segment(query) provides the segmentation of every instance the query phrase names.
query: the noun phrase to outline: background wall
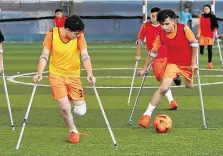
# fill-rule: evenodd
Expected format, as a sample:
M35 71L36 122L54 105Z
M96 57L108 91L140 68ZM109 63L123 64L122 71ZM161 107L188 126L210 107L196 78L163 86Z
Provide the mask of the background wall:
M85 33L87 40L92 41L98 40L103 41L107 40L116 41L122 41L135 40L139 29L143 20L135 18L136 19L83 19L86 26ZM78 3L73 3L70 7L70 14L76 14L82 16L123 16L127 17L134 16L142 16L142 1L83 1L83 0ZM30 3L19 0L15 2L6 1L2 0L0 3L0 19L24 18L54 16L55 9L60 8L64 8L60 1L49 2L45 1L29 1L33 3ZM4 34L7 41L42 41L43 38L46 31L53 27L53 19L45 19L41 20L22 21L4 22L0 22L0 28ZM148 1L148 12L152 7L157 6L163 8L170 8L174 10L179 14L180 8L180 1ZM210 4L210 1L194 1L192 8L192 14L198 15L201 14L203 6L206 4ZM216 15L219 17L223 17L223 10L221 9L223 6L223 1L216 1ZM196 34L197 28L197 19L193 19L192 29ZM220 26L220 34L223 34L223 22L219 22Z

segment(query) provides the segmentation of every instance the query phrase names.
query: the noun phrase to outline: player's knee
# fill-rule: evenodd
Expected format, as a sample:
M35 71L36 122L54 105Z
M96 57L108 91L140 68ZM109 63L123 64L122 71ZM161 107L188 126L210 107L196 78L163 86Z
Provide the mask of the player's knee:
M64 114L68 114L69 110L69 103L70 105L69 101L65 102L67 101L64 101L60 100L62 101L58 100L59 105L61 113Z
M85 114L87 110L85 101L75 101L74 103L75 107L74 105L74 110L73 110L75 114L80 115L81 116Z
M165 95L168 90L169 90L169 86L164 86L163 84L160 88L160 94Z
M67 104L65 105L60 105L60 109L61 113L65 115L69 113L69 107L68 106L70 105ZM67 106L66 107L66 105L67 105Z

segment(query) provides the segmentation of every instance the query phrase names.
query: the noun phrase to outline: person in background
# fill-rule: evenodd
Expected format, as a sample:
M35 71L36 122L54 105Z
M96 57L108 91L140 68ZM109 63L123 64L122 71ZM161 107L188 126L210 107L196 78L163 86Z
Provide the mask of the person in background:
M207 46L208 52L208 69L213 69L212 58L212 48L214 44L214 37L218 38L218 33L217 33L219 25L217 19L215 15L211 13L211 9L210 5L205 5L203 9L203 11L204 13L199 17L198 32L197 38L199 38L200 52L201 55L205 54L204 53L204 46Z
M185 7L183 11L180 12L179 17L179 22L182 24L188 25L188 21L193 19L192 18L192 17L190 13L189 12L189 8L187 7Z
M63 13L61 9L56 9L55 12L55 17L54 21L55 27L63 27L66 19L67 17L63 15Z

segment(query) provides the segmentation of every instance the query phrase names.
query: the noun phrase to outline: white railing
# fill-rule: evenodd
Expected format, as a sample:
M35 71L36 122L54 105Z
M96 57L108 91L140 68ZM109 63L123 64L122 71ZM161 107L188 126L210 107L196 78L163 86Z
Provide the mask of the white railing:
M59 0L0 0L0 3L43 3L52 2L61 1Z

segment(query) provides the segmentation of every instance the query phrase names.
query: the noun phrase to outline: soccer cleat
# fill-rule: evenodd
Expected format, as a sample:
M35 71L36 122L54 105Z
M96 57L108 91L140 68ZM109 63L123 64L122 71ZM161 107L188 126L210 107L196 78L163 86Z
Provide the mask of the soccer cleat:
M80 141L80 133L70 132L69 137L69 142L73 144L81 142Z
M139 124L140 126L144 128L147 128L148 127L151 120L151 117L148 115L143 115L140 117Z
M180 86L181 84L181 79L179 74L177 74L176 78L173 79L175 80L173 80L175 84L175 85Z
M177 101L172 100L174 101L171 101L170 108L172 110L177 110L178 106L176 102Z
M208 65L208 69L213 69L213 65L212 62L209 62Z

